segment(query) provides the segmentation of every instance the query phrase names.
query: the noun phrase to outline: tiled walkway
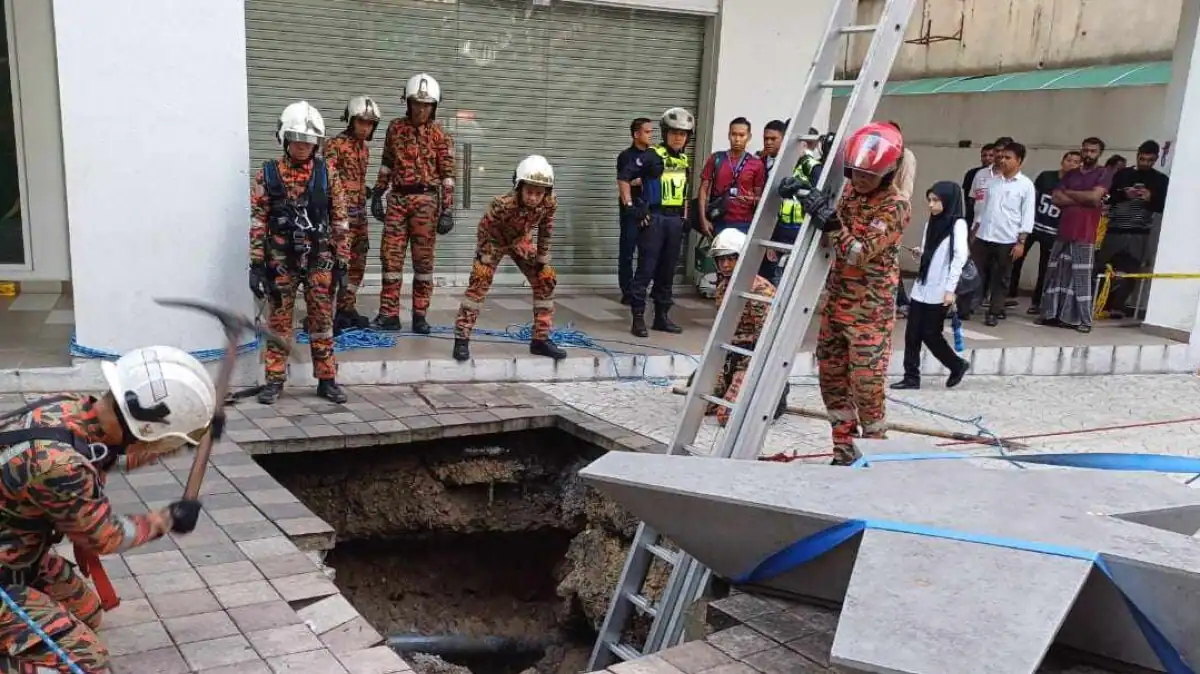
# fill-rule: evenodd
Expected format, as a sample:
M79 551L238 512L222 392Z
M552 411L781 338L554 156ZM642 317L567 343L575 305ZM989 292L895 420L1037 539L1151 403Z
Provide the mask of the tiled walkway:
M333 405L305 391L290 392L273 408L247 401L229 409L226 437L215 446L202 489L203 511L197 530L181 537L173 534L119 556L106 557L103 562L122 599L122 605L106 615L100 632L112 655L115 674L399 674L411 668L383 644L383 639L338 592L331 579L333 570L321 565L322 552L333 547L334 532L251 458L255 453L360 447L538 428L560 428L606 449L661 450L661 444L564 406L558 400L525 385L473 385L469 386L361 387L350 390L347 405ZM130 474L110 476L106 493L119 511L134 513L159 508L180 497L191 466L191 456L178 456ZM18 396L0 396L0 411L24 404ZM70 557L70 546L59 552Z

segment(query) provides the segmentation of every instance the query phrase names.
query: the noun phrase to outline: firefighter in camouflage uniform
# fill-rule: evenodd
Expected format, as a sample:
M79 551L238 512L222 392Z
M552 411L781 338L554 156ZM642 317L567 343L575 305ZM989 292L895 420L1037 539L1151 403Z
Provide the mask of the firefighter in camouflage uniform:
M358 313L356 305L357 292L365 274L367 255L369 251L369 234L366 213L366 206L371 191L366 182L370 153L368 142L372 140L381 116L379 106L368 96L355 96L349 100L341 119L349 125L340 135L327 142L323 153L337 168L339 178L346 197L349 222L347 244L349 255L346 284L339 290L336 300L335 333L354 328L366 328L370 321Z
M314 378L318 380L317 395L338 404L348 399L335 381L337 368L334 355L333 299L339 289L347 285L349 216L336 164L315 154L325 134L323 119L317 110L304 101L289 105L280 116L277 137L285 152L281 158L265 162L255 177L251 198L250 260L249 287L258 299L267 299L270 310L268 328L286 341L292 333L296 297L303 286ZM262 404L273 404L279 399L287 374L287 353L273 344L268 344L265 357L266 382L257 399Z
M453 139L434 119L440 96L440 86L432 76L422 73L408 79L404 94L407 106L406 117L393 120L387 129L381 166L372 196L372 216L384 223L381 250L383 277L380 311L373 325L380 330L396 331L401 329L399 314L403 266L406 250L411 245L413 266L412 312L412 332L419 334L430 334L430 327L426 319L432 296L436 236L449 233L453 229L454 184L455 164Z
M895 126L874 122L853 133L844 146L844 164L848 182L835 206L829 195L814 190L800 197L804 208L826 233L835 256L827 279L817 349L821 393L831 421L835 465L848 465L854 461L853 437L885 438L885 378L891 354L891 338L895 320L895 292L900 280L899 245L909 217L908 206L892 183L903 156L903 138ZM794 197L803 189L800 181L790 177L780 183L780 197Z
M175 347L157 346L134 350L115 361L101 364L109 390L102 395L64 394L44 398L0 418L0 587L64 653L76 667L89 674L109 674L109 654L97 632L104 612L118 603L115 593L106 598L107 576L101 581L98 555L118 554L157 539L170 532L181 534L194 530L202 507L198 500L177 501L160 510L131 516L118 515L104 493L106 473L114 469L132 470L195 443L206 433L216 410L215 387L201 363ZM0 610L0 674L28 674L72 671L16 612L4 608ZM74 544L76 565L68 562L51 549L64 537ZM85 582L80 571L88 572L96 582L95 591Z
M507 254L531 284L533 295L533 329L529 352L558 360L566 358L565 352L550 340L554 309L553 292L556 285L556 274L549 262L552 225L558 202L553 194L554 174L550 163L541 155L531 155L520 162L514 175L514 190L494 199L478 225L476 253L468 286L461 304L455 326L453 356L459 362L470 360L469 340L485 298L492 284L497 266ZM533 239L535 229L537 233L536 245Z

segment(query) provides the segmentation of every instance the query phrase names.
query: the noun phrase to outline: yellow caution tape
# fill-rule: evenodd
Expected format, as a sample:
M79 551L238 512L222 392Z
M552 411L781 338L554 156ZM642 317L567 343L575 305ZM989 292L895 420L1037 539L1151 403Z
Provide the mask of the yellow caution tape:
M1103 278L1095 298L1093 319L1101 319L1108 318L1108 312L1102 309L1107 302L1113 279L1200 279L1200 273L1136 273L1116 272L1111 265L1106 265Z
M18 288L16 282L0 282L0 297L13 297L17 295Z

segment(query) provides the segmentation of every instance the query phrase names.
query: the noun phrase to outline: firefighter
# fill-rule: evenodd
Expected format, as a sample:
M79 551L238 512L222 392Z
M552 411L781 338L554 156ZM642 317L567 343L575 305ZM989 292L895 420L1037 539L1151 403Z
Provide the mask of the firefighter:
M542 155L531 155L520 162L514 175L514 190L493 199L478 226L476 251L469 283L460 307L455 325L454 359L461 362L470 359L469 339L498 265L504 256L509 256L531 284L533 295L533 329L529 353L560 360L567 354L550 340L554 309L553 292L556 285L556 274L549 261L552 224L558 201L553 194L554 176L552 167ZM535 229L537 233L536 245L532 238Z
M646 151L622 170L617 177L621 203L641 225L638 240L638 264L633 281L631 307L632 318L631 333L638 337L648 337L644 315L648 293L655 304L654 330L675 334L681 333L683 329L670 320L668 313L673 304L673 280L680 252L687 209L690 161L684 150L695 129L695 117L687 110L677 107L665 111L660 120L662 142ZM635 204L631 195L631 182L639 179L642 185L641 198Z
M718 279L715 300L718 306L722 305L740 255L745 247L747 235L733 227L718 232L711 244L711 255L717 268ZM735 346L748 350L754 350L770 306L766 303L748 299L731 342ZM726 357L723 369L714 388L714 395L732 402L736 401L750 362L749 357L729 352ZM756 276L750 293L772 299L776 292L775 286L761 276ZM719 424L725 427L732 411L727 407L711 404L707 406L706 415L716 415ZM789 386L786 385L774 418L781 416L786 405Z
M413 271L412 308L412 332L429 335L431 329L425 317L431 303L436 236L449 233L453 227L454 183L455 165L453 140L435 119L440 92L438 81L423 72L408 79L404 92L407 108L406 116L392 121L387 129L381 166L372 196L372 216L384 223L381 251L383 274L380 311L373 325L380 330L397 331L401 329L399 317L403 263L407 247L411 246Z
M109 470L131 470L199 442L210 425L217 406L214 384L203 366L193 357L173 347L156 346L136 349L114 362L101 363L108 390L99 395L63 394L52 396L0 417L0 432L4 477L0 482L0 520L4 535L0 550L0 585L31 620L58 645L80 670L93 674L109 674L109 655L97 630L106 606L102 582L93 590L74 566L51 549L64 537L74 544L76 564L89 557L122 553L170 533L185 534L195 529L202 505L197 500L179 500L157 511L119 516L103 490ZM19 615L7 608L0 611L0 673L66 672L67 666Z
M283 157L265 162L256 175L251 198L250 265L249 286L257 298L269 301L269 329L286 340L291 337L296 296L303 286L314 376L318 381L317 394L333 403L344 403L348 398L335 381L337 367L334 354L333 325L333 296L346 282L349 255L347 245L349 227L346 203L336 164L314 155L325 134L323 119L317 110L304 101L287 106L279 118L277 138L284 151ZM278 400L287 376L287 354L269 343L266 353L266 383L256 398L268 406Z
M903 137L893 125L873 122L851 134L844 147L844 161L847 183L835 207L833 199L825 192L812 191L800 197L804 209L826 234L835 256L826 282L826 298L822 308L817 350L821 394L831 420L835 465L848 465L854 461L853 437L857 434L870 438L885 438L885 378L891 353L891 338L895 320L895 294L899 279L898 249L909 215L907 203L893 183L903 155ZM782 198L795 197L803 187L800 180L788 176L778 188Z
M370 154L368 142L373 140L381 115L379 107L369 96L356 96L350 99L340 119L349 123L344 131L325 145L324 155L336 165L339 179L346 196L350 230L347 239L349 257L346 283L339 290L336 300L335 334L353 328L367 328L369 320L357 312L356 296L365 273L369 245L366 206L371 191L365 182Z

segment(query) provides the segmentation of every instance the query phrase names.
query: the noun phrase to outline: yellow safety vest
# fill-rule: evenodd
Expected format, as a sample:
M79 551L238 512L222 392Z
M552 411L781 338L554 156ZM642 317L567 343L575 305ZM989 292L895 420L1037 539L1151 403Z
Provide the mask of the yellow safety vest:
M800 224L804 218L804 212L798 197L793 198L782 201L779 212L779 222L786 224ZM793 171L793 176L811 186L811 178L813 169L817 163L815 157L806 154L798 163Z
M686 154L675 156L671 154L665 146L659 145L653 148L663 161L664 165L664 172L660 178L661 194L661 206L668 207L683 207L687 199L687 192L688 172L690 168L690 160Z

